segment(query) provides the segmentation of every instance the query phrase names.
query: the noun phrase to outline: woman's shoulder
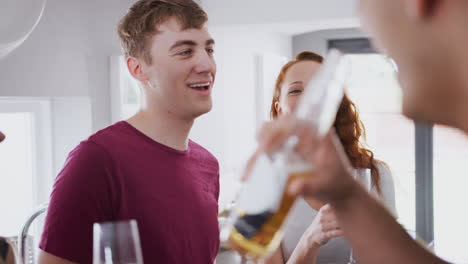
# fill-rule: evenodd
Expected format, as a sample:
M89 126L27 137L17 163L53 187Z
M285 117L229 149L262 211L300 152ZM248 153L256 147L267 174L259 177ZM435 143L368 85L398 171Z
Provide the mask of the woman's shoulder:
M383 161L379 160L374 160L374 164L377 169L379 173L380 182L380 186L383 193L385 190L390 188L392 191L394 187L394 185L393 187L394 181L392 171L389 165Z
M390 166L386 163L380 160L375 160L375 165L379 171L380 179L381 195L380 197L383 201L389 210L393 213L395 217L397 216L395 200L395 194L394 177L391 170Z
M391 169L389 165L383 161L375 159L374 162L374 164L378 170L381 178L388 177L392 175Z

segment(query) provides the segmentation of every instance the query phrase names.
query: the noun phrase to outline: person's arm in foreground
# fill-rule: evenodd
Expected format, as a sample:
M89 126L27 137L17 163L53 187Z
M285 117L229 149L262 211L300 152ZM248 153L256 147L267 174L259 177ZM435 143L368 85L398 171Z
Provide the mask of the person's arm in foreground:
M75 262L72 262L68 260L55 256L46 252L40 249L38 263L41 264L75 264Z
M284 118L263 128L260 144L260 151L271 152L278 148L288 136L294 133L299 137L299 143L296 147L296 151L305 160L314 164L316 169L313 176L305 180L299 180L292 183L288 190L293 194L300 194L306 197L312 197L329 203L334 210L340 226L351 245L357 260L362 264L396 264L418 264L447 263L434 255L412 239L396 221L392 215L351 177L350 167L343 149L336 135L331 131L319 144L312 129L299 124L290 118Z

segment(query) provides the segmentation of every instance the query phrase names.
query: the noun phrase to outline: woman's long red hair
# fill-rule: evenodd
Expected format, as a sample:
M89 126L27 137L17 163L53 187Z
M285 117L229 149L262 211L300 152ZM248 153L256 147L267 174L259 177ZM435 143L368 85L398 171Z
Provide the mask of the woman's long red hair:
M379 194L381 194L380 181L380 174L372 151L362 146L360 140L361 136L365 136L365 129L363 124L359 117L357 109L354 103L353 103L346 94L341 103L334 122L334 127L348 157L351 163L354 168L369 168L371 171L371 176L372 186L374 186ZM315 53L306 51L297 55L295 60L291 61L284 65L279 74L276 81L274 93L272 100L270 114L271 118L275 119L279 116L275 105L280 100L281 90L287 71L295 64L301 61L314 61L319 63L323 63L323 57Z

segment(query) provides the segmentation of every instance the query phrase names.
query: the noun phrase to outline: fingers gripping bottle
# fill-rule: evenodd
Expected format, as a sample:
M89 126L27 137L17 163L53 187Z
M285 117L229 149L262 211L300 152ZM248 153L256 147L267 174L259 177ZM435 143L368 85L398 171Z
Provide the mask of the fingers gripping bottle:
M281 228L296 198L288 194L285 190L287 185L294 179L313 175L313 168L312 164L304 162L293 150L298 140L295 136L291 136L280 150L271 154L263 154L258 157L249 174L248 180L244 182L238 195L237 203L230 213L225 225L221 229L221 242L224 247L233 248L246 257L252 259L262 259L274 252L281 242L283 235ZM332 125L344 93L344 85L347 73L347 65L340 52L331 50L315 78L308 84L294 114L296 119L314 128L318 136L323 136L328 132Z

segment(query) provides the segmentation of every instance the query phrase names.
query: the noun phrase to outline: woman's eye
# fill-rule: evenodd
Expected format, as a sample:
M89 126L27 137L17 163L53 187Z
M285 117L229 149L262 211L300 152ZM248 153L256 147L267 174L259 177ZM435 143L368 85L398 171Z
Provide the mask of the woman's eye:
M290 90L289 94L298 94L302 93L302 90L296 89L291 91Z

